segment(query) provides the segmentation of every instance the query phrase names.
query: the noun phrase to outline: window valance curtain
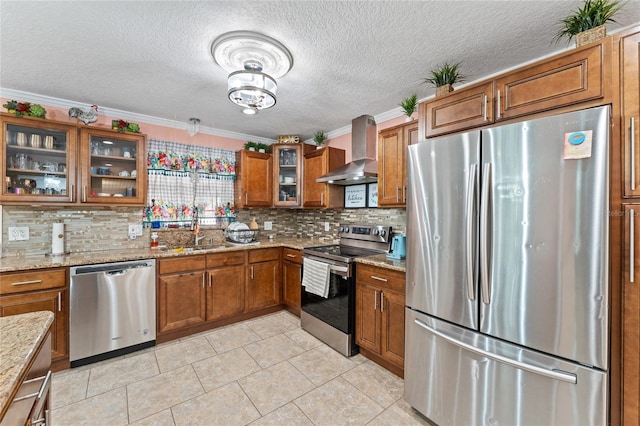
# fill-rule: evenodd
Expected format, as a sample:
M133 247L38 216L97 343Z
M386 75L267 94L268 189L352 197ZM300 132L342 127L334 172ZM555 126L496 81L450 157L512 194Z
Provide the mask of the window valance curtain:
M235 151L184 144L175 142L150 139L148 143L147 163L148 173L148 196L147 207L144 212L144 221L158 223L162 226L189 226L193 216L194 209L197 208L201 224L215 224L222 218L235 217L235 211L233 203L234 195L235 165Z

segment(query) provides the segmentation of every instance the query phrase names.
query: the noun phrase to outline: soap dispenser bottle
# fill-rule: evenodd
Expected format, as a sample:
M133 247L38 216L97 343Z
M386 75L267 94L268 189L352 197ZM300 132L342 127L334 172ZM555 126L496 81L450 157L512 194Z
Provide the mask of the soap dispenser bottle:
M256 221L256 219L257 218L253 217L251 222L249 224L249 229L254 230L260 229Z

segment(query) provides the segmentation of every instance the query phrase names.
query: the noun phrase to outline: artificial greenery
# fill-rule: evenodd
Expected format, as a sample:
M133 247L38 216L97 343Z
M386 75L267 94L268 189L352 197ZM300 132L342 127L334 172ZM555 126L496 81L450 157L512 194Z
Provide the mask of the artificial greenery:
M264 143L249 141L247 141L244 146L245 150L250 150L250 148L254 148L255 151L260 151L258 150L263 149L266 153L270 152L270 146Z
M402 101L399 105L405 114L409 117L413 116L412 115L416 110L418 102L417 101L417 96L418 95L414 94L413 95L402 100Z
M46 110L42 106L38 104L32 104L28 102L20 102L13 100L11 100L6 103L2 105L8 112L13 114L17 117L28 116L40 118L45 118L46 114Z
M620 0L585 0L583 7L578 9L571 15L560 21L562 27L557 33L554 38L555 43L559 42L562 38L566 37L570 40L577 34L596 27L603 25L607 22L616 22L612 17L625 6Z
M320 130L314 133L313 139L317 146L322 146L327 139L328 138L324 131Z
M436 69L430 71L431 76L428 78L424 78L424 83L429 83L437 87L443 86L447 84L453 85L455 83L464 82L466 77L460 73L461 62L450 64L446 62Z

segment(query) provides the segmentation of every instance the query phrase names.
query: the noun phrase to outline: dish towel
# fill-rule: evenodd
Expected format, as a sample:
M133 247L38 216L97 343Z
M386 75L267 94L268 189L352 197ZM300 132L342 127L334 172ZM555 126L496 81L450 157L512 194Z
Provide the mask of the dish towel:
M329 289L330 273L330 266L329 264L313 260L307 258L303 258L303 276L302 285L306 290L308 292L322 297L327 298Z

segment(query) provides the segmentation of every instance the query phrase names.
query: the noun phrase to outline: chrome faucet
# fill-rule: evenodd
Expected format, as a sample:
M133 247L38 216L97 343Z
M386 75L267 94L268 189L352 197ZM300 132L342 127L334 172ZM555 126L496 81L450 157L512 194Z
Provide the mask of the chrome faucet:
M198 246L200 241L206 237L205 235L200 235L199 232L199 226L196 226L196 229L194 230L195 242L195 246Z
M193 213L193 217L192 226L191 228L193 231L195 239L195 246L198 246L200 241L206 237L204 235L200 235L198 212L197 208L195 208Z

